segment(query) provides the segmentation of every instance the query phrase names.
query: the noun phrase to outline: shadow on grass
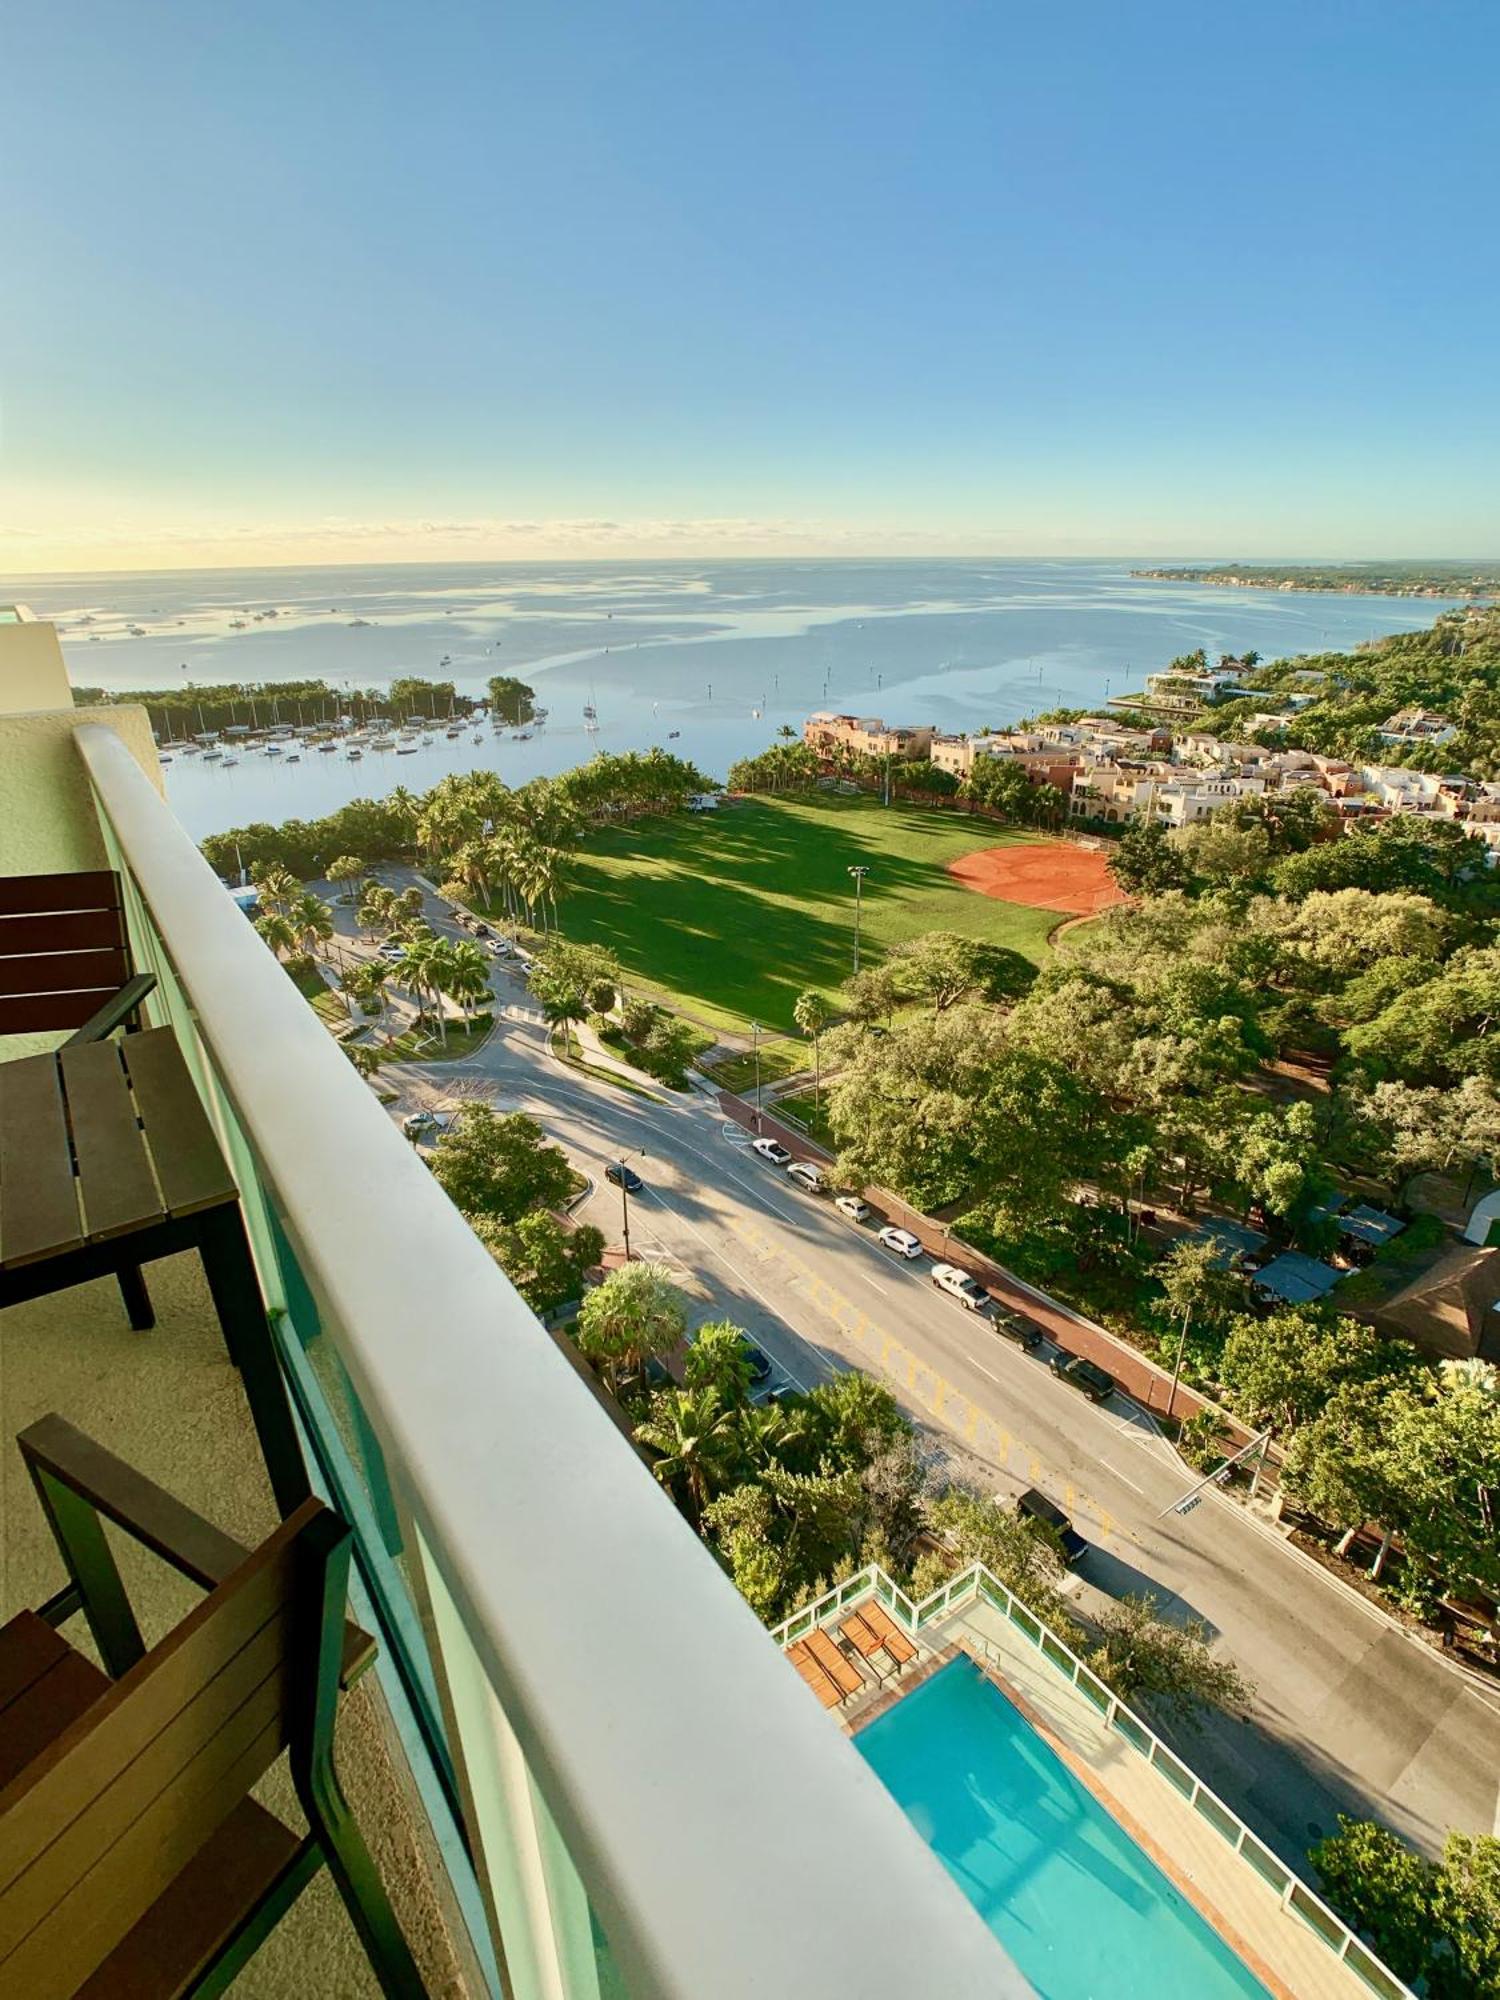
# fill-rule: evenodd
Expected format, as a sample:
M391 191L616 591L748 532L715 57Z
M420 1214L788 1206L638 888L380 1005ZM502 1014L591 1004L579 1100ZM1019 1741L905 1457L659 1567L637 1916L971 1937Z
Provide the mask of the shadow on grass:
M901 939L931 928L954 928L1036 953L1057 916L977 896L944 876L943 865L957 855L996 841L997 829L907 809L888 813L867 804L820 801L737 805L711 820L655 820L593 834L575 865L573 888L561 911L565 935L615 950L628 974L741 1018L788 1029L796 996L811 987L832 993L853 967L854 895L849 869L865 866L863 941L867 960Z

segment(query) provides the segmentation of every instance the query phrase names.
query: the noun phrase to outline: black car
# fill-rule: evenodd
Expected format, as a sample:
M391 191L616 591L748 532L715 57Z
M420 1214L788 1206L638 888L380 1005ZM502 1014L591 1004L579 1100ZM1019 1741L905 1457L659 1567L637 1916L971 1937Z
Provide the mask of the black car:
M752 1383L759 1385L769 1380L772 1374L772 1365L766 1353L747 1339L743 1343L745 1357L748 1364Z
M1068 1515L1044 1494L1032 1487L1022 1493L1015 1503L1017 1513L1026 1519L1035 1521L1052 1530L1061 1546L1065 1562L1071 1568L1087 1553L1089 1545L1074 1527Z
M1039 1325L1023 1313L996 1302L990 1315L991 1324L997 1333L1031 1352L1041 1346L1044 1336Z
M1082 1357L1060 1352L1051 1359L1050 1365L1054 1373L1080 1390L1093 1401L1102 1403L1112 1394L1117 1386L1113 1377L1096 1364Z
M621 1162L609 1162L604 1171L605 1179L612 1185L623 1188L626 1193L635 1193L641 1190L644 1184L639 1174L632 1168Z
M492 934L489 926L483 922L477 921L473 924L473 932L476 937L482 939L488 939Z

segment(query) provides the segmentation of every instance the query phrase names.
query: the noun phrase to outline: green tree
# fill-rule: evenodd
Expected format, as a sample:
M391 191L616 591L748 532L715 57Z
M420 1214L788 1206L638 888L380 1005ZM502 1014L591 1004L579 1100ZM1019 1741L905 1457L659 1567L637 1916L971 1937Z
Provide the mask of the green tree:
M1397 1976L1409 1983L1421 1979L1430 1968L1434 1928L1433 1896L1435 1871L1431 1863L1413 1851L1398 1835L1383 1826L1339 1815L1339 1832L1312 1846L1309 1855L1331 1901L1355 1929L1369 1938L1377 1953Z
M560 1207L573 1191L573 1173L562 1150L546 1142L541 1126L521 1112L499 1113L484 1104L466 1104L438 1140L432 1156L432 1172L449 1196L466 1215L489 1214L511 1222L537 1209Z
M254 919L254 927L262 939L279 959L290 955L298 949L298 935L290 919L280 910L272 909Z
M328 941L333 935L334 927L332 910L326 902L309 892L303 892L291 900L286 913L300 947L306 952L314 953L319 945Z
M604 1248L603 1233L588 1224L569 1230L555 1215L539 1210L512 1223L490 1213L468 1217L475 1232L533 1310L541 1315L585 1295L585 1273L599 1264Z
M810 989L798 996L793 1008L793 1019L798 1029L813 1042L815 1065L815 1107L819 1104L821 1085L821 1036L835 1018L834 1011L821 993Z
M1128 894L1154 896L1168 890L1186 887L1191 873L1184 859L1173 845L1167 827L1153 819L1132 819L1116 843L1108 863L1109 870L1118 886Z
M959 1566L979 1560L1071 1646L1081 1644L1081 1634L1057 1588L1066 1572L1056 1533L996 1501L956 1484L932 1501L927 1508L929 1526L953 1553Z
M694 1524L701 1526L705 1509L715 1492L731 1481L736 1451L734 1419L716 1387L707 1385L695 1388L658 1391L652 1398L648 1418L636 1426L635 1436L653 1455L653 1472L672 1493Z
M1199 1618L1189 1617L1179 1624L1160 1616L1156 1600L1148 1596L1129 1595L1107 1604L1097 1615L1098 1644L1089 1661L1095 1672L1125 1700L1143 1705L1151 1715L1168 1726L1199 1728L1204 1708L1246 1708L1254 1693L1234 1663L1213 1653L1210 1628Z
M492 713L502 722L515 727L531 721L534 715L534 690L522 681L511 677L498 675L490 678L486 684Z
M352 884L364 877L365 865L357 855L343 854L336 857L328 865L326 871L327 880L335 884ZM347 895L339 900L350 900Z
M584 1355L599 1368L611 1390L617 1390L623 1377L642 1372L648 1360L670 1354L683 1337L686 1323L683 1297L665 1266L641 1260L613 1270L585 1297L578 1319L577 1342Z
M1173 1376L1174 1399L1190 1328L1196 1318L1222 1322L1235 1305L1244 1303L1244 1287L1226 1267L1223 1249L1214 1241L1186 1237L1172 1244L1155 1269L1166 1307L1177 1323L1178 1337Z
M284 912L301 890L301 884L295 875L282 864L273 863L251 867L251 878L258 892L261 906L269 912Z
M1404 1365L1417 1365L1411 1351L1390 1345L1365 1323L1315 1307L1289 1306L1263 1315L1240 1315L1232 1320L1220 1362L1220 1373L1236 1409L1250 1422L1286 1432L1315 1419L1342 1385L1379 1382Z
M944 931L932 931L896 945L887 961L895 970L904 994L930 1004L937 1015L958 1003L973 996L997 1000L1021 991L1030 983L1033 968L1007 949Z
M748 1402L751 1385L750 1363L743 1331L727 1320L701 1324L690 1340L683 1368L684 1385L689 1389L714 1388L726 1409L738 1410Z

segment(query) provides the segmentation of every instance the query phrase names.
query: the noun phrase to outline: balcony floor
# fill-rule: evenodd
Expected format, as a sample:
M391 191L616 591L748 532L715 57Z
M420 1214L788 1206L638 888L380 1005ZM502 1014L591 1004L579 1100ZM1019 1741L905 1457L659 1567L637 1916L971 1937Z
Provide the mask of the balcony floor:
M237 1376L227 1357L196 1256L188 1254L149 1266L146 1274L159 1324L147 1334L131 1332L114 1281L99 1281L0 1312L0 1622L50 1596L66 1580L13 1439L31 1421L54 1410L249 1545L273 1529L277 1517ZM388 1724L379 1695L359 1686L344 1703L339 1730L339 1766L345 1787L432 1994L469 1994L434 1885L427 1845L385 1748ZM247 2000L363 1999L380 1991L326 1870L321 1872L232 1987ZM122 1574L149 1645L164 1635L202 1595L162 1564L112 1532ZM300 1826L285 1767L277 1767L256 1791L264 1804ZM64 1628L75 1646L93 1652L81 1617Z

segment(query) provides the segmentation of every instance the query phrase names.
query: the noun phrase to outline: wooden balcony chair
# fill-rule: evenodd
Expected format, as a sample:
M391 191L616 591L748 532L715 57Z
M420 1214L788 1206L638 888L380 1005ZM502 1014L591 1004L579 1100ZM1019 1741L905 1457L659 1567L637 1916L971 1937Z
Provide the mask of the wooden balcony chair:
M100 1041L116 1029L138 1027L140 1006L157 984L153 975L132 972L119 877L110 870L76 872L0 878L0 1036L69 1030L75 1043Z
M152 2000L223 1993L322 1865L328 1865L385 1995L412 2000L426 1992L334 1773L333 1734L339 1691L373 1659L374 1643L345 1621L351 1530L319 1500L306 1500L257 1550L249 1551L53 1414L33 1425L17 1440L72 1580L38 1612L25 1611L0 1630L0 1991L33 2000ZM210 1593L160 1644L146 1651L102 1528L108 1519ZM300 1837L249 1796L251 1788L284 1752L308 1832ZM103 1674L53 1629L81 1609L109 1672Z

